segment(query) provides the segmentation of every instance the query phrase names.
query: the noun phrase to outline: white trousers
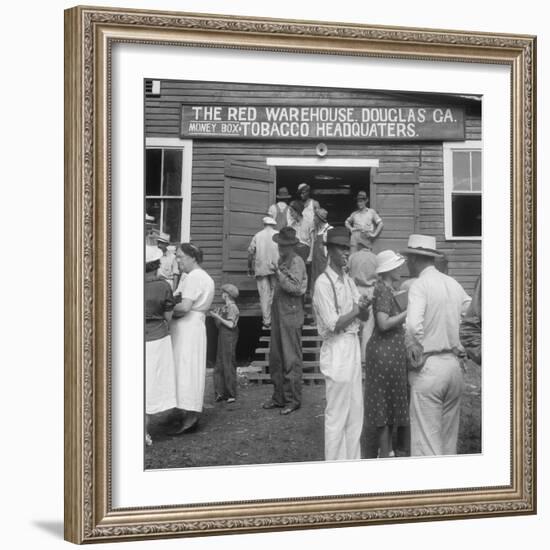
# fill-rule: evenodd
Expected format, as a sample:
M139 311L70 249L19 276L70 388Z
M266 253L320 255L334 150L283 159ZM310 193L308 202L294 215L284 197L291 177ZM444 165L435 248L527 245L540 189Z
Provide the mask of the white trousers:
M325 378L326 390L325 431L325 460L351 460L360 459L360 440L363 422L363 405L361 367L359 337L353 333L344 333L332 337L321 344L320 369Z
M457 357L451 353L429 356L420 371L409 371L409 380L411 388L410 407L411 447L411 456L428 455L443 455L456 454L460 415L461 396L464 390L464 381L463 372Z
M263 324L269 326L271 323L271 310L275 281L275 275L268 275L266 276L257 276L256 279L260 302L260 308L261 306Z

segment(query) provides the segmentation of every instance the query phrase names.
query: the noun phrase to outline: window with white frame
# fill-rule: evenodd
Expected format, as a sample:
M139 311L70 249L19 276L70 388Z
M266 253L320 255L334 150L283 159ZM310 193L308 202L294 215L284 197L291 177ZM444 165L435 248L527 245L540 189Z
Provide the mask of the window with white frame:
M481 238L482 226L482 146L481 141L466 141L460 142L444 143L444 171L445 193L445 230L447 239L477 240Z
M145 205L146 213L154 218L153 227L157 230L166 233L170 236L170 242L181 242L189 239L190 194L191 180L191 164L190 144L184 145L182 139L175 147L173 143L163 142L159 139L148 139L145 154L145 188L146 198Z

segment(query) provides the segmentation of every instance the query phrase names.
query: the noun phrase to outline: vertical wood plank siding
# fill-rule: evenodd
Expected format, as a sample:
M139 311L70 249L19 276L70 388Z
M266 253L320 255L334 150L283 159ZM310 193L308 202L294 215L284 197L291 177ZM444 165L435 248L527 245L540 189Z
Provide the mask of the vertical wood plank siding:
M398 184L401 175L417 171L419 190L419 232L436 236L438 248L447 254L449 262L449 274L455 277L470 294L481 269L481 241L446 241L444 230L443 146L441 142L358 142L328 141L329 156L369 157L379 159L378 173L385 173ZM238 84L162 81L160 97L146 98L145 119L147 137L179 137L180 107L182 102L222 104L232 103L257 104L261 103L294 105L322 103L337 105L358 105L381 104L395 106L422 105L422 97L410 95L402 97L389 93L318 89L312 88ZM218 287L222 284L224 180L224 162L227 157L249 161L262 162L269 156L315 156L316 141L193 140L191 239L204 250L204 268L210 273ZM481 121L479 109L476 105L466 104L465 128L467 140L481 140ZM444 99L441 104L453 105L453 101ZM425 103L434 104L436 100L428 98ZM403 235L403 247L408 236Z

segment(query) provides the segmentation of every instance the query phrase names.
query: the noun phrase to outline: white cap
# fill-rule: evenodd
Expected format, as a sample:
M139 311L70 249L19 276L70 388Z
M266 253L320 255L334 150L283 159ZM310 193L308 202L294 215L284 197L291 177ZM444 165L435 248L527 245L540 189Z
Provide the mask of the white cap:
M160 232L157 238L158 241L162 241L168 243L170 242L170 237L167 233L161 232Z
M299 190L297 191L301 191L302 189L307 187L308 188L310 187L307 183L303 182L301 183L300 183L297 189Z
M148 222L154 222L155 220L156 219L152 216L146 213L145 216L145 221Z
M147 245L146 248L146 256L145 263L151 263L158 260L163 256L163 252L156 246Z
M267 216L262 219L264 225L277 225L277 223L272 217L268 216Z
M405 258L391 250L385 250L376 255L377 264L376 273L378 274L388 272L401 266L405 263Z

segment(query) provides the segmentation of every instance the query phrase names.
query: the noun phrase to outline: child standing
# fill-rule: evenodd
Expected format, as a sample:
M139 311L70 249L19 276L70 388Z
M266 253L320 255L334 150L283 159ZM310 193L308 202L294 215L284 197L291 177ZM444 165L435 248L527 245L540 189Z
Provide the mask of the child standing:
M212 310L210 315L214 318L218 331L217 354L214 376L215 400L220 401L226 399L228 403L234 402L236 398L236 374L235 353L238 336L238 328L239 310L235 302L239 295L239 292L236 286L232 284L225 284L221 287L222 293L222 299L225 304L220 310Z

